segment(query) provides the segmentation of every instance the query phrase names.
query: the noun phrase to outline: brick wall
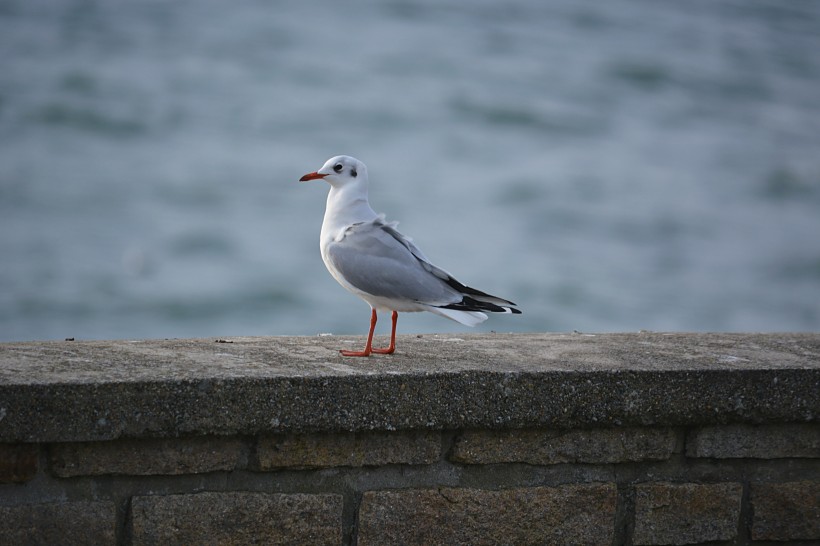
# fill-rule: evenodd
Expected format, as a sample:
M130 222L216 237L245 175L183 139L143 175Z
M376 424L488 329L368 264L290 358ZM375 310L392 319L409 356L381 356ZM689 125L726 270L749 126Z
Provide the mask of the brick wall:
M716 409L714 417L675 417L660 409L663 419L629 419L627 414L612 415L619 424L578 420L570 427L534 422L499 426L494 419L485 425L460 428L405 426L373 427L369 430L277 431L275 426L258 431L246 421L224 435L205 430L184 433L186 414L164 430L92 441L73 441L18 425L3 430L3 421L23 412L60 406L52 399L42 400L39 379L26 409L10 404L26 385L8 383L0 398L0 544L357 544L361 545L464 544L820 544L820 426L818 422L817 351L795 367L805 371L801 387L774 394L761 392L760 401L745 396L743 414ZM781 405L777 397L786 395L797 410L790 421L768 418L764 408ZM651 392L636 392L625 385L623 394L642 406ZM622 383L621 369L607 371L596 380ZM640 382L650 390L669 385L670 378L653 370L658 385ZM384 367L384 374L396 373L387 358L360 365ZM567 377L545 368L546 382L561 382ZM487 402L475 400L453 411L469 411ZM788 376L787 368L774 366L771 379ZM558 412L578 411L562 399ZM88 427L98 425L99 413L89 416ZM262 382L256 396L262 397L269 386ZM325 407L329 401L317 397L314 404ZM531 376L525 393L536 389ZM476 380L497 381L495 374ZM528 403L551 404L529 397ZM691 415L691 407L675 415Z
M714 426L706 428L606 428L562 431L545 429L266 435L258 437L208 437L49 444L1 444L0 479L5 506L0 506L0 542L7 544L41 543L108 544L283 543L348 544L692 544L714 541L736 544L757 541L820 541L820 426L812 424L754 426Z

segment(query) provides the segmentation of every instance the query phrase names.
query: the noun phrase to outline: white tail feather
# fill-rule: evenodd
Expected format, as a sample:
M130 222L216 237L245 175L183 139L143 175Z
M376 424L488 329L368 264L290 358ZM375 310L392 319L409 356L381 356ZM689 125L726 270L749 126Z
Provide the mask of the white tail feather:
M473 327L483 322L488 319L487 315L481 312L475 311L465 311L441 308L432 306L427 308L428 311L450 319L468 326Z

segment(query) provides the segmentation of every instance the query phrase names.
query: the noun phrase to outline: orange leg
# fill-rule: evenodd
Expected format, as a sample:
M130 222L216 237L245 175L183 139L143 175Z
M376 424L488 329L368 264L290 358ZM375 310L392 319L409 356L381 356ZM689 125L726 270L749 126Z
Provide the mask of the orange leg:
M392 313L392 327L390 345L386 348L373 348L372 344L374 332L377 321L377 312L372 308L370 324L370 328L367 339L366 345L363 351L359 351L339 350L343 356L360 357L368 357L371 353L386 354L392 354L395 350L395 338L398 314L395 310Z
M390 343L387 348L373 348L371 349L373 353L386 354L393 354L395 350L395 340L398 312L394 310L392 313L392 326Z
M377 321L377 313L375 309L372 309L369 333L367 339L366 345L364 351L356 351L340 350L340 353L344 356L366 357L370 355L372 351L372 342L374 331Z

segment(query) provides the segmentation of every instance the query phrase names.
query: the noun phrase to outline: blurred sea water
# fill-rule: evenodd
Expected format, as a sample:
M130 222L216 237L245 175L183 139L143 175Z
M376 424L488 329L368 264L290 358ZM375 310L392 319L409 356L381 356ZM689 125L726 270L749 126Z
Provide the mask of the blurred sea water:
M465 283L520 303L523 316L494 316L477 331L820 330L820 3L813 0L617 0L593 3L574 0L289 2L0 0L0 340L366 333L368 307L336 284L322 264L317 245L327 186L296 181L335 154L351 154L369 164L372 205L413 238L431 259ZM458 332L467 328L432 315L402 314L400 332Z

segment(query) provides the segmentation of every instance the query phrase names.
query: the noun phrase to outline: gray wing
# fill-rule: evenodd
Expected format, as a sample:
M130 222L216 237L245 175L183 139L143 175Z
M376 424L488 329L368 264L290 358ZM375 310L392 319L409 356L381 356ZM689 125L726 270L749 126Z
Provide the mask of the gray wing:
M327 246L327 255L333 265L350 284L362 291L375 296L436 305L445 305L461 301L463 296L447 283L448 274L429 263L418 248L391 225L378 219L371 222L355 224L347 229L342 239Z
M383 224L382 228L402 244L418 259L421 266L452 289L462 298L462 308L468 310L476 310L498 312L509 312L517 314L521 311L511 308L517 305L508 300L494 296L463 284L446 271L432 264L412 242L409 238L405 237L395 229L395 223Z

